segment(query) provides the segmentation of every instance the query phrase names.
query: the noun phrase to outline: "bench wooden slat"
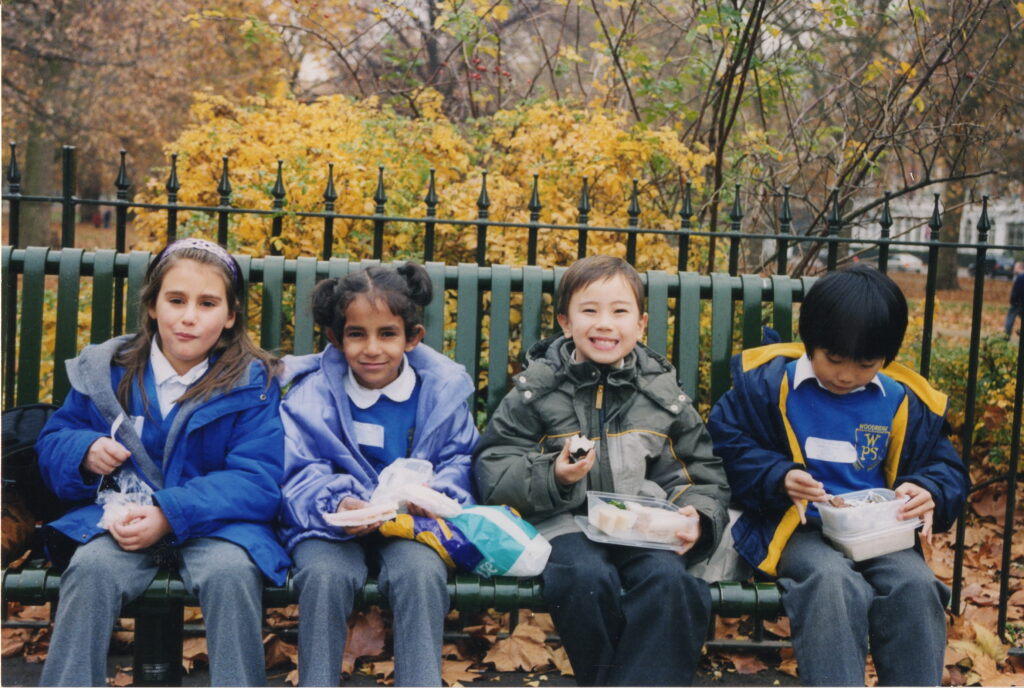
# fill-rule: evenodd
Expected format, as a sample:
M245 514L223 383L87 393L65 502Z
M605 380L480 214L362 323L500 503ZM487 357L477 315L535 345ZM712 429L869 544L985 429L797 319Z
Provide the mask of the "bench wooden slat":
M149 252L133 252L129 255L126 304L126 319L124 331L132 334L138 330L140 314L140 298L146 273L152 256Z
M763 279L754 275L743 275L741 279L743 304L742 317L742 348L752 348L758 346L762 343L762 295Z
M116 257L116 251L109 249L95 251L93 256L92 273L92 291L90 343L98 344L110 339L113 333L113 303L115 279L114 272Z
M541 339L541 320L543 308L543 270L536 266L526 266L522 268L523 284L523 290L521 316L521 347L520 360L525 360L525 356L531 347Z
M14 372L17 335L17 323L14 317L17 306L18 277L11 269L11 263L13 252L13 247L4 245L0 251L2 266L0 271L3 288L0 298L0 314L3 324L3 341L4 351L2 359L3 393L4 406L14 405L14 389L15 377Z
M647 345L661 355L668 356L668 275L662 271L648 271L647 276L647 311L649 315L647 330Z
M437 262L430 262L425 264L426 268L431 280L433 296L431 303L424 309L424 325L426 330L425 343L432 348L438 351L443 351L445 321L444 320L445 288L445 264Z
M478 275L478 266L474 264L460 263L457 270L457 289L456 293L458 305L456 316L455 349L455 360L464 366L471 377L475 387L478 381L480 338L480 295Z
M263 258L262 263L263 272L262 279L261 347L269 351L279 351L281 344L282 317L283 305L283 290L285 259L281 256L268 256Z
M295 317L293 353L297 355L309 354L314 352L314 330L310 297L316 282L317 260L311 257L301 257L296 260L296 282L294 311Z
M58 294L56 324L56 340L54 348L54 370L52 399L55 404L61 404L68 393L70 385L64 362L77 354L78 346L77 342L79 299L81 284L81 268L84 251L80 249L62 249L61 254L58 281Z
M786 276L774 275L771 278L773 298L772 326L779 334L782 340L787 342L792 340L792 280Z
M700 278L697 273L685 272L678 275L679 294L677 298L676 313L675 358L680 385L685 392L693 399L698 398L698 391L700 344Z
M732 385L729 366L732 350L733 310L732 291L732 276L716 273L711 275L712 328L711 337L711 402L714 403Z
M43 320L43 309L45 290L45 276L46 260L49 249L44 247L29 247L25 251L22 286L21 322L17 372L17 405L37 402L39 398L39 391L42 350Z
M487 402L486 413L489 418L504 396L509 385L508 366L509 362L511 291L511 270L508 266L494 265L491 269L490 325L488 342L489 350L487 377Z

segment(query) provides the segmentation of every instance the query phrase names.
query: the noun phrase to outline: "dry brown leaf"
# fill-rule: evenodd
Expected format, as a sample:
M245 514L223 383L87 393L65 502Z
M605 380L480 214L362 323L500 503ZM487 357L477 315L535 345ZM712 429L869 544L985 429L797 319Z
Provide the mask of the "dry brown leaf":
M739 631L739 628L742 618L727 618L717 617L716 624L715 637L721 639L746 639L746 636Z
M285 679L286 682L293 686L297 686L299 681L298 674L298 669L296 668L288 673Z
M547 666L549 661L547 649L545 644L546 636L545 632L540 628L526 624L520 624L507 639L497 641L484 658L484 663L494 663L496 671L515 671L520 670L533 671Z
M442 647L441 654L442 658L455 659L460 660L465 658L458 644L454 643L445 643Z
M202 611L200 607L184 607L184 623L194 623L202 620Z
M963 616L966 620L986 628L995 628L998 620L998 609L994 607L979 607L972 605L966 605L963 612Z
M293 628L298 626L298 605L294 604L286 607L268 609L266 615L267 624L274 628Z
M264 639L265 667L268 669L287 663L297 665L297 658L298 654L296 645L287 642L277 636L269 633Z
M984 653L997 662L1003 662L1007 655L1007 647L1003 644L995 633L975 623L973 624L976 636L976 643Z
M350 618L349 628L342 665L342 671L351 674L358 659L364 657L375 657L380 655L384 652L386 631L384 619L379 607L372 607L366 612L355 612Z
M773 621L767 620L763 622L763 627L768 631L779 637L784 638L791 637L791 629L788 617L779 617L778 619Z
M799 678L798 669L798 665L792 648L782 648L779 652L781 660L778 667L779 671L795 678Z
M562 646L553 649L548 647L549 660L563 676L574 676L574 672L566 652Z
M998 525L1002 525L1005 518L1006 500L1006 494L1002 485L992 485L972 494L969 500L972 508L975 513L984 518L993 518Z
M112 680L111 679L110 685L117 687L129 686L133 684L133 676L131 668L123 668L119 666L117 668L117 672Z
M17 614L17 618L24 620L46 621L50 619L50 603L43 605L24 606Z
M978 653L973 656L974 662L971 670L978 675L982 685L990 685L990 682L1001 673L998 668L995 660L984 653Z
M182 664L186 672L190 672L196 663L208 661L208 654L207 643L205 637L194 637L192 638L186 638L183 643Z
M0 631L0 637L2 637L2 650L0 654L3 657L11 657L22 653L26 645L31 640L31 629L19 628L5 628Z
M535 613L530 610L519 610L518 623L521 624L526 623L542 629L548 634L553 634L555 631L555 626L550 614L544 613Z
M768 668L756 655L731 653L722 653L722 656L732 663L738 674L744 675L755 674Z
M371 670L374 675L387 679L393 677L395 664L393 660L383 660L381 661L376 661L371 663Z
M979 583L975 582L969 584L962 589L962 598L978 606L998 606L998 591L994 592Z
M442 680L446 685L451 686L461 683L463 681L474 681L482 677L480 671L472 671L468 668L474 663L471 661L459 661L443 660L442 665Z
M118 625L126 631L135 631L135 619L132 617L123 617L118 619Z

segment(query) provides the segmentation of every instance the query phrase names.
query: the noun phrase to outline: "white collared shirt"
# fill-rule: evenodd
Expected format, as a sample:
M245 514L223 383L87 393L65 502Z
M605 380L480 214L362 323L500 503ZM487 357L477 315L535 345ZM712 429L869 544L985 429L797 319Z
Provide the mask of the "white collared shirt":
M209 367L209 358L205 359L182 375L178 375L174 368L161 350L155 338L150 348L150 363L153 373L161 416L166 417L173 408L176 401L187 391L188 387L201 377Z
M814 373L812 364L808 356L804 353L797 361L794 373L793 382L793 388L795 389L809 379L813 379L822 389L829 390ZM876 374L869 383L877 386L881 391L885 396L885 388ZM866 386L862 386L851 390L847 393L853 393L866 390Z
M403 360L401 370L397 378L387 385L379 389L366 388L360 385L350 366L345 379L345 390L351 402L361 409L366 409L374 405L383 394L395 402L403 402L408 400L414 392L416 383L416 375L408 361L407 356L403 354Z

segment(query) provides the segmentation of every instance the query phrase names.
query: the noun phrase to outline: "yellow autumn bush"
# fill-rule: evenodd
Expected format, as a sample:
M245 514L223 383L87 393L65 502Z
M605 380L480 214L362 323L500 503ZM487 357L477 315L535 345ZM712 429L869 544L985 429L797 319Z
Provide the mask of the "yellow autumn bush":
M420 119L406 118L372 98L360 101L334 95L306 104L287 97L255 98L237 104L215 95L199 94L192 109L190 126L166 150L177 154L178 202L183 205L218 206L223 156L228 158L232 206L270 212L280 159L285 197L281 251L288 257L320 255L324 219L297 217L296 212L323 212L329 165L334 164L335 212L344 215L372 215L379 165L384 166L387 216L423 217L430 168L435 168L440 218L470 221L476 219L485 169L490 221L526 223L534 173L538 175L543 223L577 225L582 178L589 178L590 226L625 226L633 179L638 178L642 227L676 228L679 221L663 210L674 202L663 195L678 194L678 178L687 178L699 190L704 182L700 172L711 156L687 149L670 129L646 129L628 124L626 118L613 111L546 102L525 105L458 128L441 114L436 93L428 91L419 97ZM229 249L261 256L271 250L271 214L231 214ZM450 264L475 259L476 224L438 224L435 258ZM334 221L334 255L361 258L372 254L372 220L339 218ZM526 262L526 228L487 227L487 260L514 265ZM577 231L541 230L538 254L541 265L567 265L576 257ZM389 222L385 233L385 254L392 257L422 257L422 224ZM213 213L181 211L179 235L216 236L217 218ZM670 247L665 238L648 234L638 241L638 266L673 265L663 256ZM153 251L165 240L166 217L163 211L141 211L136 225ZM625 255L626 234L590 231L587 252ZM140 201L157 203L166 201L165 170L147 182ZM672 180L663 192L660 179Z

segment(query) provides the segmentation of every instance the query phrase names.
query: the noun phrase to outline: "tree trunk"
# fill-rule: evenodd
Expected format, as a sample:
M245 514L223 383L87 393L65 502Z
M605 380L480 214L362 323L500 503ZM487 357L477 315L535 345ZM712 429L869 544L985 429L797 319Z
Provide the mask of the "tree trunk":
M51 195L56 193L52 181L56 179L52 146L49 138L45 136L40 125L35 120L28 125L28 137L25 153L21 191L23 195ZM22 202L21 206L20 227L20 247L33 246L55 246L51 237L51 225L52 209L51 204L35 202Z
M957 207L963 196L963 184L958 182L950 182L945 185L943 196L943 207L951 209L943 213L943 223L939 237L941 242L958 242L962 209ZM957 253L955 248L941 248L938 254L936 269L936 283L937 289L959 289L959 283L957 275Z

